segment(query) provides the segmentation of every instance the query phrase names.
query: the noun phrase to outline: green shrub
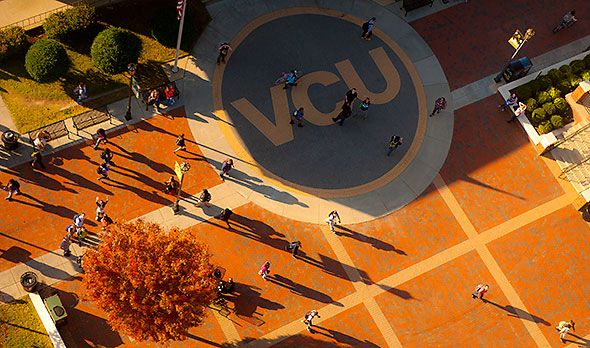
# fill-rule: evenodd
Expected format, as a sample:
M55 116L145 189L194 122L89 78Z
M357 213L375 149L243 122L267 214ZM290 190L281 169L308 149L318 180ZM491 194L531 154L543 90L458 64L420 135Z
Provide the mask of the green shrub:
M562 95L566 95L567 94L571 91L571 87L569 82L569 78L568 80L563 80L558 83L557 87L560 91Z
M62 39L66 37L72 33L81 31L87 28L95 22L95 10L93 6L83 3L73 7L64 11L55 13L49 16L44 22L43 27L45 32L49 38Z
M579 75L584 69L585 71L585 65L583 61L581 60L575 60L569 63L570 66L573 74Z
M571 67L568 65L564 65L559 68L559 70L565 75L570 75L572 74Z
M560 115L562 115L567 111L568 107L567 101L563 98L559 97L554 100L553 103L554 104L557 111Z
M540 77L535 80L538 80L539 82L539 90L545 91L551 87L552 87L552 81L548 76L544 75L545 76L540 76Z
M41 39L32 45L29 49L25 57L25 67L30 76L35 80L39 82L47 82L55 80L66 72L69 67L70 61L66 51L63 45L56 41L51 39Z
M538 93L536 99L538 103L539 104L541 105L546 103L552 100L549 94L550 93L544 92L546 91L542 91Z
M540 83L537 79L535 79L526 84L527 85L530 87L532 95L530 96L534 96L537 95L537 94L540 90L541 92Z
M547 76L551 79L553 87L554 86L556 86L563 77L563 73L557 69L551 69L547 74Z
M548 102L543 104L542 103L542 107L545 111L547 115L552 115L556 113L556 108L552 102Z
M561 92L558 88L552 87L546 92L550 95L550 96L552 100L561 96Z
M577 76L573 75L570 79L569 81L571 90L572 91L583 81L582 78Z
M525 103L527 107L527 110L534 110L536 109L538 105L537 101L533 98L528 98Z
M553 124L549 121L545 121L539 125L537 129L540 134L546 134L552 131L554 128Z
M0 30L0 61L20 53L23 52L27 45L27 41L24 29L21 27L15 26Z
M580 78L581 77L583 81L590 81L590 70L587 70L583 72L580 74Z
M520 100L526 100L533 97L533 93L529 84L528 83L517 87L514 91L510 91L513 92L517 95Z
M136 63L141 51L141 41L136 35L129 31L121 28L111 27L100 32L95 39L91 47L91 55L93 63L103 72L107 74L116 74L125 71L129 63Z
M534 122L538 124L542 123L545 120L546 116L546 111L542 108L538 108L533 110L531 117Z
M550 121L551 123L554 127L556 129L564 127L565 124L563 119L561 116L557 115L554 115L550 117Z
M590 54L586 56L585 56L583 60L585 65L586 69L590 69Z

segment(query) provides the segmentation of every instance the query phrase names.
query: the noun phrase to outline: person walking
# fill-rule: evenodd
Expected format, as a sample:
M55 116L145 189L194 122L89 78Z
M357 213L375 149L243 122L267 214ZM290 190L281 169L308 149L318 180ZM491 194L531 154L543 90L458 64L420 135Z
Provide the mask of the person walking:
M331 232L336 233L335 231L336 219L338 219L338 222L340 225L341 221L340 216L336 210L330 212L326 220L325 220L328 224L331 231Z
M371 98L367 97L358 105L358 111L352 116L355 117L360 117L364 120L368 119L367 118L368 110L370 106L370 99Z
M112 161L112 160L114 156L110 149L109 148L105 148L102 152L101 151L100 158L104 161L102 162L108 165L112 165L114 164Z
M229 221L231 217L233 214L232 210L228 208L224 208L217 216L214 217L223 221L227 223L228 228L231 227Z
M37 166L41 168L42 169L46 169L46 168L43 162L42 157L41 150L35 150L31 155L31 156L33 159L31 163L31 165L35 170Z
M339 122L339 125L342 126L346 118L350 117L352 113L351 107L349 103L345 102L342 106L342 110L337 116L337 117L331 119L335 122Z
M294 124L295 122L296 119L297 121L297 126L299 127L303 127L302 120L303 122L304 114L304 108L302 107L298 108L300 109L295 110L291 116L290 124Z
M8 181L7 185L3 188L8 192L8 196L4 199L10 201L12 200L12 196L17 194L21 194L20 188L20 184L16 179L12 178Z
M572 320L568 321L560 321L556 327L554 328L559 332L559 336L562 343L565 343L565 340L564 340L566 336L569 332L571 330L575 332L575 322Z
M354 101L355 101L358 96L358 94L356 90L356 88L353 88L346 92L344 102L348 104L350 105L348 106L352 106Z
M227 159L222 163L221 170L220 174L219 174L223 182L224 180L225 182L225 175L229 175L228 174L231 170L233 167L233 160L231 159Z
M397 135L393 135L395 136L392 136L389 142L389 147L387 155L389 158L393 152L398 147L403 144L403 138Z
M260 276L261 274L262 279L266 280L266 278L270 273L270 267L271 265L269 260L268 260L264 262L264 263L261 267L258 273Z
M70 238L69 234L62 239L62 240L60 244L60 249L64 250L63 251L63 256L67 257L71 255L70 246L71 245Z
M33 140L33 144L36 149L40 151L44 149L46 145L48 140L50 139L50 135L48 131L43 130L38 132L37 133L35 139Z
M96 179L100 181L102 181L101 180L110 178L108 176L108 172L110 169L109 165L105 163L103 163L99 165L97 169L97 174L98 174L102 175Z
M83 228L85 221L85 213L77 213L73 218L74 227L77 229Z
M435 112L437 115L440 111L445 109L447 103L445 98L443 97L441 97L437 99L436 98L435 105L431 114L429 115L430 117L434 116Z
M180 134L176 140L176 145L178 146L174 151L174 153L181 150L186 151L186 146L185 141L184 134Z
M291 252L293 257L297 257L298 253L298 251L301 246L302 245L300 241L293 241L288 244L285 249Z
M498 105L498 107L501 111L505 111L505 109L513 105L517 105L518 101L518 98L516 94L514 93L512 93L508 99L502 104Z
M228 42L224 42L219 46L218 50L219 54L217 60L217 65L220 65L220 63L226 63L226 58L228 54L232 49Z
M478 298L482 300L485 294L489 289L489 285L485 284L482 283L482 284L477 285L474 292L472 294L472 298L474 299Z
M373 17L372 18L367 21L368 22L363 23L362 27L363 33L362 32L361 38L365 39L366 40L371 40L372 32L374 26L377 18Z
M199 207L202 205L209 207L211 206L210 203L209 203L211 199L211 195L207 189L203 189L203 190L200 195L197 199L197 203L194 205Z
M316 317L320 318L318 311L314 309L308 312L304 315L304 319L302 322L307 325L307 331L311 332L311 328L313 325L313 319Z
M107 195L106 200L102 200L97 196L95 201L97 206L96 211L95 221L100 221L105 214L105 208L109 201L109 197Z
M97 131L97 139L95 144L94 147L95 151L97 149L101 142L108 143L106 132L103 128L99 128Z

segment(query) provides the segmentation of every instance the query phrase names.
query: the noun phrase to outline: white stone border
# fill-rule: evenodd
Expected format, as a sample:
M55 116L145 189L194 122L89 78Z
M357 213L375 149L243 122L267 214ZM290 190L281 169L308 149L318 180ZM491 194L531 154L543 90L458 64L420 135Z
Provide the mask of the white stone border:
M525 114L516 117L535 146L540 143L543 148L546 148L558 141L557 137L570 128L573 125L571 123L561 128L546 134L540 135L528 119ZM590 52L587 51L552 65L546 68L512 82L499 87L498 90L504 100L508 99L510 95L510 91L535 79L539 76L546 73L552 69L556 68L557 69L562 66L569 63L574 60L581 59L590 54ZM512 113L514 113L513 109L509 108Z
M43 300L38 293L28 293L32 303L36 310L38 315L42 322L54 347L59 348L67 348L64 342L43 301Z

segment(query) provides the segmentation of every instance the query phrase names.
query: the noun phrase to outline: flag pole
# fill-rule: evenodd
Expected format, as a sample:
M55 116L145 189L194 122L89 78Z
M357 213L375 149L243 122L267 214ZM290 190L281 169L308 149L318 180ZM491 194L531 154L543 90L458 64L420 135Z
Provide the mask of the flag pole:
M183 28L185 17L186 9L186 5L188 0L184 0L183 2L182 13L180 21L178 36L176 50L174 65L172 69L174 73L178 72L178 66L179 52L181 43Z

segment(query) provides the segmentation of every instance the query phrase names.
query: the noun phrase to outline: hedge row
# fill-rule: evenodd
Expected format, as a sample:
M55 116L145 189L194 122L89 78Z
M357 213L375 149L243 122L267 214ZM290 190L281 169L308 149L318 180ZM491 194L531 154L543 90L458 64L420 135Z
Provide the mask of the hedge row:
M545 134L562 127L573 120L572 111L565 99L565 95L571 92L579 85L581 81L590 80L590 55L588 55L582 60L575 60L566 65L561 66L559 69L552 69L545 75L540 76L526 84L519 86L513 91L527 106L527 114L537 129L540 134Z
M89 27L95 22L95 10L93 6L86 4L81 4L64 11L55 13L49 16L45 21L43 25L44 30L48 38L55 39L63 39L72 34L73 33L80 32Z
M2 61L9 57L17 55L23 52L28 44L24 29L20 27L15 26L0 30L0 61Z

